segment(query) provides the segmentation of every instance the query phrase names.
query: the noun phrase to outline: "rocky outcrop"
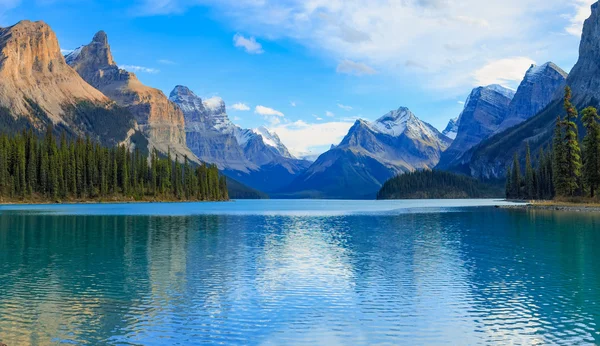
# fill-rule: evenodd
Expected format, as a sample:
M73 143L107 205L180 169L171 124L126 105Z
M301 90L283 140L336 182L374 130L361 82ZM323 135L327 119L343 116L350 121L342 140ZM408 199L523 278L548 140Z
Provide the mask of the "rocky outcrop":
M599 3L595 2L591 7L591 15L584 23L579 50L579 57L577 62L570 72L566 83L571 87L573 95L573 99L576 104L586 104L593 100L597 104L600 100L600 65L598 62L600 58L600 16ZM557 98L561 96L559 92Z
M449 138L453 140L456 138L458 131L459 124L458 121L458 117L455 118L450 120L447 126L442 133L444 135Z
M27 115L31 114L31 108L26 99L32 100L44 110L54 123L63 122L64 104L74 104L79 100L88 100L93 102L108 103L108 98L85 82L77 73L67 65L60 51L60 47L55 34L48 25L42 22L21 21L15 25L0 29L0 104L8 108L16 115Z
M373 198L384 182L395 175L410 171L433 168L438 162L442 153L451 144L451 139L443 135L430 125L420 120L407 108L402 107L397 110L392 111L372 123L362 120L357 120L340 144L322 155L288 187L281 192L282 196L293 197L346 198Z
M473 147L494 134L507 117L510 103L514 96L514 91L503 87L499 85L492 85L485 87L479 87L474 89L466 100L464 109L458 119L459 124L456 137L451 146L444 153L437 167L440 169L446 169L456 165L463 160L463 154Z
M65 57L68 64L76 70L83 79L120 105L127 108L134 116L142 132L148 138L149 146L165 153L170 150L173 155L186 156L193 161L199 162L193 153L186 147L186 141L184 117L182 111L165 96L160 90L146 86L139 81L135 74L119 68L113 58L106 33L100 30L93 38L92 42L87 45L80 47Z
M508 113L505 119L500 125L496 132L497 133L521 123L537 114L543 109L550 104L557 94L562 92L566 84L567 73L552 62L548 62L540 66L532 65L525 75L517 90L515 95L510 104Z
M136 125L129 113L117 108L112 101L81 78L65 61L55 34L48 25L43 22L22 21L12 26L0 29L0 105L2 109L2 121L6 131L29 127L42 131L52 123L57 130L64 131L73 136L89 136L106 144L115 144L123 141Z
M512 162L514 154L517 153L518 157L524 158L527 145L528 143L532 153L537 153L542 148L547 150L551 143L557 116L564 116L563 101L564 91L563 87L557 87L551 102L534 116L519 124L503 131L484 141L464 155L466 159L456 165L451 169L477 177L482 177L492 179L503 179ZM589 106L600 106L600 67L597 62L600 61L600 14L598 8L598 3L593 3L591 16L584 23L579 53L579 59L566 79L566 84L572 88L573 102L579 110ZM557 71L546 71L551 75L562 74L559 69L550 65L548 68ZM554 78L552 84L558 84Z
M270 192L289 184L296 176L307 168L310 163L304 160L299 160L292 156L276 134L263 127L252 129L242 129L231 122L226 111L226 106L223 100L217 97L203 100L185 86L176 86L170 95L170 100L179 106L184 114L187 145L202 161L215 164L227 175L253 188L266 192Z
M248 173L253 170L257 170L258 166L253 164L246 159L242 149L238 143L236 137L237 128L229 119L226 113L224 103L220 100L211 100L206 107L204 102L189 89L183 86L177 86L170 94L170 100L179 106L183 112L185 121L186 141L188 147L201 161L215 164L221 169L230 169Z

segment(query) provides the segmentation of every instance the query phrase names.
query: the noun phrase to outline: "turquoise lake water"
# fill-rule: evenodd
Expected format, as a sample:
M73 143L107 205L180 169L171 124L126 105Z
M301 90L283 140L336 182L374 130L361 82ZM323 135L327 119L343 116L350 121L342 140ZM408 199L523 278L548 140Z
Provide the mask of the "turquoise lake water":
M0 206L0 342L9 345L198 345L205 344L248 345L384 345L600 344L600 214L495 209L504 202L488 200L436 201L282 201L272 200L223 203L18 206Z

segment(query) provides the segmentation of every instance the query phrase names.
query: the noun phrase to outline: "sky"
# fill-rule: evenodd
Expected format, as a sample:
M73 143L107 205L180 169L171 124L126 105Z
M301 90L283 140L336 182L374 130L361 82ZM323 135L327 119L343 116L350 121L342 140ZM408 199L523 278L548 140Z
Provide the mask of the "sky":
M45 21L54 29L65 52L89 42L99 29L107 32L115 60L121 67L136 73L142 82L162 90L168 95L175 85L186 85L204 99L219 97L226 102L231 120L242 127L251 128L264 125L276 132L295 155L319 154L340 141L357 118L375 120L391 110L406 106L421 119L443 131L449 119L458 116L472 87L497 83L515 89L531 64L553 61L568 72L577 60L582 24L589 14L593 0L226 0L0 0L0 26L8 26L24 19Z

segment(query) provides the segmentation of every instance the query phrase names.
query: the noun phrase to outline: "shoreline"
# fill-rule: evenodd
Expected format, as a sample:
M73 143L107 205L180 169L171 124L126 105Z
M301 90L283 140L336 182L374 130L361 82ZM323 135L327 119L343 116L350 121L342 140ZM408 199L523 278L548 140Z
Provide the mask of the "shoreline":
M600 204L584 203L578 203L554 201L517 201L526 204L518 205L501 205L495 206L500 209L519 210L565 211L572 212L589 212L600 213ZM508 202L518 202L513 200L505 200Z
M166 203L200 203L217 202L222 203L235 201L233 199L225 200L152 200L116 199L112 200L108 199L90 200L64 200L66 201L59 200L55 201L41 200L8 200L0 199L0 207L4 206L25 205L66 205L89 204L143 204Z

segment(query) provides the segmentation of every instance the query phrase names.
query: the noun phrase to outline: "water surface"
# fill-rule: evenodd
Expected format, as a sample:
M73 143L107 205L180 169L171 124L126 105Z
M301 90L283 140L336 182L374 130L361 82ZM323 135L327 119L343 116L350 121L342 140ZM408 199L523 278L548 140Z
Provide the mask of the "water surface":
M0 341L11 346L33 344L184 345L207 344L287 345L446 344L523 344L600 344L600 217L596 215L494 209L499 201L464 200L458 201L242 201L226 203L10 206L0 207Z

